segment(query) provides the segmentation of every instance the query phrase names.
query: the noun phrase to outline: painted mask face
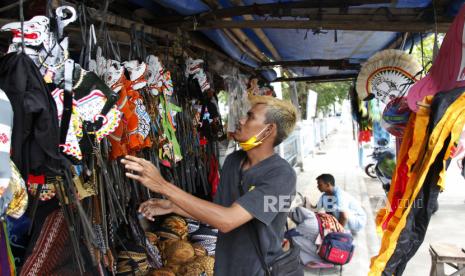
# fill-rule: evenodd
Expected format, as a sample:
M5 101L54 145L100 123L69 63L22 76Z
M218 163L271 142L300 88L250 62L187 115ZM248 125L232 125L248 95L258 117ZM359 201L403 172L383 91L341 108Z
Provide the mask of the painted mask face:
M1 31L9 31L13 33L12 44L18 44L22 43L22 37L24 37L24 43L26 47L29 46L37 47L42 45L46 50L50 50L52 46L56 43L55 39L50 32L50 21L48 17L44 16L36 16L26 22L25 20L23 27L24 33L23 35L20 22L14 22L4 25L1 29ZM61 38L64 28L77 19L77 14L75 9L70 6L63 6L56 9L56 17L58 33L59 37Z
M45 16L35 16L30 20L24 22L24 40L25 46L39 46L43 44L48 38L50 34L49 30L49 26L50 20ZM13 22L3 26L1 29L3 31L9 31L13 33L12 43L22 43L21 22Z
M149 55L146 60L147 66L147 71L145 76L147 80L147 83L150 88L150 91L152 95L156 96L159 92L157 88L161 87L162 85L162 75L163 69L161 64L156 56L153 55Z
M122 77L124 73L124 68L118 61L112 60L107 60L106 71L104 74L104 79L106 83L113 91L118 92L120 91L123 86L123 83L119 82Z
M202 65L204 61L202 59L198 59L194 60L192 58L188 58L186 61L186 76L192 75L197 73L201 71L202 69Z
M44 16L35 16L30 20L25 22L23 27L24 33L21 30L21 22L15 22L4 25L1 29L3 31L9 31L13 33L13 39L8 52L16 52L21 49L22 38L24 38L25 53L30 56L35 63L41 68L41 72L44 78L47 83L59 83L63 78L64 64L68 57L68 37L62 39L63 29L69 24L77 19L76 10L70 6L63 6L56 9L57 34L61 41L59 44L56 35L50 32L50 19Z
M147 68L147 64L144 62L139 63L137 60L131 60L133 61L128 61L123 63L125 68L129 71L130 78L133 83L133 89L137 90L141 89L147 85L147 81L146 81L144 76L146 72Z

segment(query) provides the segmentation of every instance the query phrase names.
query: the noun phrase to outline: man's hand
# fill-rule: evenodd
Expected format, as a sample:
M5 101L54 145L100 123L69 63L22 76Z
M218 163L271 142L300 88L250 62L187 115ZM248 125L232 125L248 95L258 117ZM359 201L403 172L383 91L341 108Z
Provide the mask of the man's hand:
M149 220L154 221L154 217L163 215L168 214L174 212L174 205L171 201L163 199L149 199L141 204L138 211L146 218Z
M340 224L344 227L345 227L345 226L348 221L349 216L347 212L341 211L339 216L339 220L338 220Z
M128 155L120 161L125 165L125 169L130 172L126 172L126 176L139 182L154 192L163 194L163 189L167 183L165 179L161 175L158 169L150 162L144 159Z

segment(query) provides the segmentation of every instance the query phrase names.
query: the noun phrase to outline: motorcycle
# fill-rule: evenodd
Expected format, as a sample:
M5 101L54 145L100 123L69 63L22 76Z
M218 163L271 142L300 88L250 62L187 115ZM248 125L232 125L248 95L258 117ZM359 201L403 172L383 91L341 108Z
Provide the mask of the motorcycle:
M369 177L374 178L378 178L382 185L383 190L387 193L389 192L392 177L395 167L396 160L394 151L385 145L383 145L374 148L373 154L368 156L372 157L375 162L368 164L365 168L365 172Z

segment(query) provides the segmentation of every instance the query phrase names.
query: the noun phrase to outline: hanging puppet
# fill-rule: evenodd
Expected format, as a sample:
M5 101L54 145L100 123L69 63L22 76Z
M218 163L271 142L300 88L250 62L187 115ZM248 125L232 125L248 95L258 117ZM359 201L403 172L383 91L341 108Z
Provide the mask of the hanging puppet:
M14 147L13 151L18 157L13 156L13 160L20 160L20 169L24 178L28 180L29 191L35 196L40 189L40 194L34 198L32 213L39 223L34 224L32 237L40 239L29 244L34 247L30 256L28 255L22 272L26 274L33 270L41 274L48 274L53 271L54 265L43 266L43 257L55 258L55 254L59 255L65 243L69 242L75 251L74 260L79 269L83 270L83 252L79 253L79 238L72 229L75 225L70 219L75 217L74 211L79 210L78 216L83 225L82 229L87 237L93 237L93 233L86 214L82 211L78 196L72 192L76 189L71 181L71 167L59 154L60 150L74 161L80 161L85 151L90 156L94 151L88 140L82 139L83 135L89 135L98 142L115 130L120 120L120 113L115 106L117 96L95 73L84 70L72 60L68 58L68 40L63 35L63 28L77 18L74 8L65 6L57 9L54 21L57 27L51 31L49 18L42 16L35 17L24 23L23 33L19 22L11 23L2 27L2 31L11 31L14 35L9 54L0 60L0 72L0 82L9 85L12 80L16 80L14 87L4 86L6 92L12 95L22 93L26 96L14 98L15 124L21 133L30 133L35 136L28 139L16 136L21 141L30 140L32 145L24 148L35 152L22 152L20 147ZM62 191L55 189L58 185L62 186L66 195L61 194L60 199L68 198L73 207L63 202L60 207L53 198ZM53 240L57 247L53 252L44 253L42 246L46 240ZM44 80L62 87L50 93L45 85ZM24 131L21 126L31 126L31 121L38 130ZM58 235L52 235L51 229L65 229L69 231L57 231ZM43 205L36 203L38 199L48 202ZM57 175L70 177L62 181ZM29 158L26 154L31 154L32 162L28 162ZM24 35L24 45L20 44ZM49 206L42 210L39 206ZM54 168L46 170L41 167ZM19 103L19 98L25 102ZM27 116L34 116L34 120ZM21 50L20 54L14 53Z
M186 61L186 75L187 77L193 74L193 78L197 80L201 89L202 92L204 92L210 88L210 85L202 65L203 65L204 61L200 59L193 60L192 58L188 58Z
M150 117L146 110L144 103L143 96L143 91L138 91L145 88L147 84L147 80L145 79L145 75L147 68L146 62L140 62L136 60L131 60L133 61L123 62L124 67L128 72L130 77L132 92L129 99L136 107L136 113L138 117L138 126L136 134L141 142L140 147L136 148L132 148L132 150L138 151L144 148L151 147L152 143L149 136L151 121Z
M171 102L173 94L173 87L170 72L163 67L158 58L152 55L149 55L146 60L148 66L146 74L148 85L148 90L151 95L156 95L158 99L157 113L154 119L156 121L157 131L159 135L159 139L158 143L159 147L159 157L163 165L170 167L172 162L179 162L182 158L180 146L175 134L176 130L176 123L174 117L177 112L181 112L181 109Z
M117 103L118 109L123 113L123 119L116 130L108 137L112 146L110 155L113 160L128 154L130 149L136 149L142 147L142 141L138 138L137 131L139 124L139 120L136 111L136 106L134 102L129 100L131 96L137 93L132 89L131 82L126 79L124 67L117 61L107 59L106 70L103 77L108 85L114 92L118 93L119 98Z
M80 132L83 127L89 132L93 133L99 141L114 131L119 123L121 113L114 107L117 97L95 73L83 70L76 64L69 68L69 80L66 79L65 65L68 60L68 37L62 37L64 27L76 20L76 12L74 8L67 6L56 8L56 18L58 33L50 32L50 19L44 16L35 16L31 20L24 22L25 52L36 64L40 70L46 82L65 85L70 82L73 93L73 105L65 108L71 110L71 125L68 129L68 137L61 144L61 148L64 153L81 160L82 154L78 148L76 142L81 137ZM11 31L14 35L9 51L14 52L22 49L21 42L21 25L18 21L3 26L2 31ZM54 101L62 112L63 107L64 91L53 91ZM61 111L58 115L61 124Z

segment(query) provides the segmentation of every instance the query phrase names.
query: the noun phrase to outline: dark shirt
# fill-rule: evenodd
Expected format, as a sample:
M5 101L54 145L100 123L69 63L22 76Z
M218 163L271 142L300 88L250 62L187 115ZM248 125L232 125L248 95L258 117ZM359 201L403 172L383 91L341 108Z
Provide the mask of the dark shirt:
M246 153L242 151L237 151L228 156L224 164L218 189L214 202L223 206L229 207L236 201L254 217L251 222L258 229L259 245L268 264L282 253L281 244L284 237L285 225L289 207L296 190L296 175L289 163L276 154L264 160L242 173L243 186L246 193L241 197L239 188L240 178L240 164L246 157ZM245 224L227 233L219 233L216 247L215 266L215 275L228 276L244 276L265 275L253 243L251 233ZM276 198L281 197L283 208L279 209L279 201L273 206L271 197Z
M26 54L11 53L0 58L0 88L5 92L11 103L13 109L14 115L11 144L11 158L18 168L25 180L30 173L37 175L44 174L53 176L57 174L60 165L61 159L59 148L59 128L57 112L55 102L39 70L32 60Z

